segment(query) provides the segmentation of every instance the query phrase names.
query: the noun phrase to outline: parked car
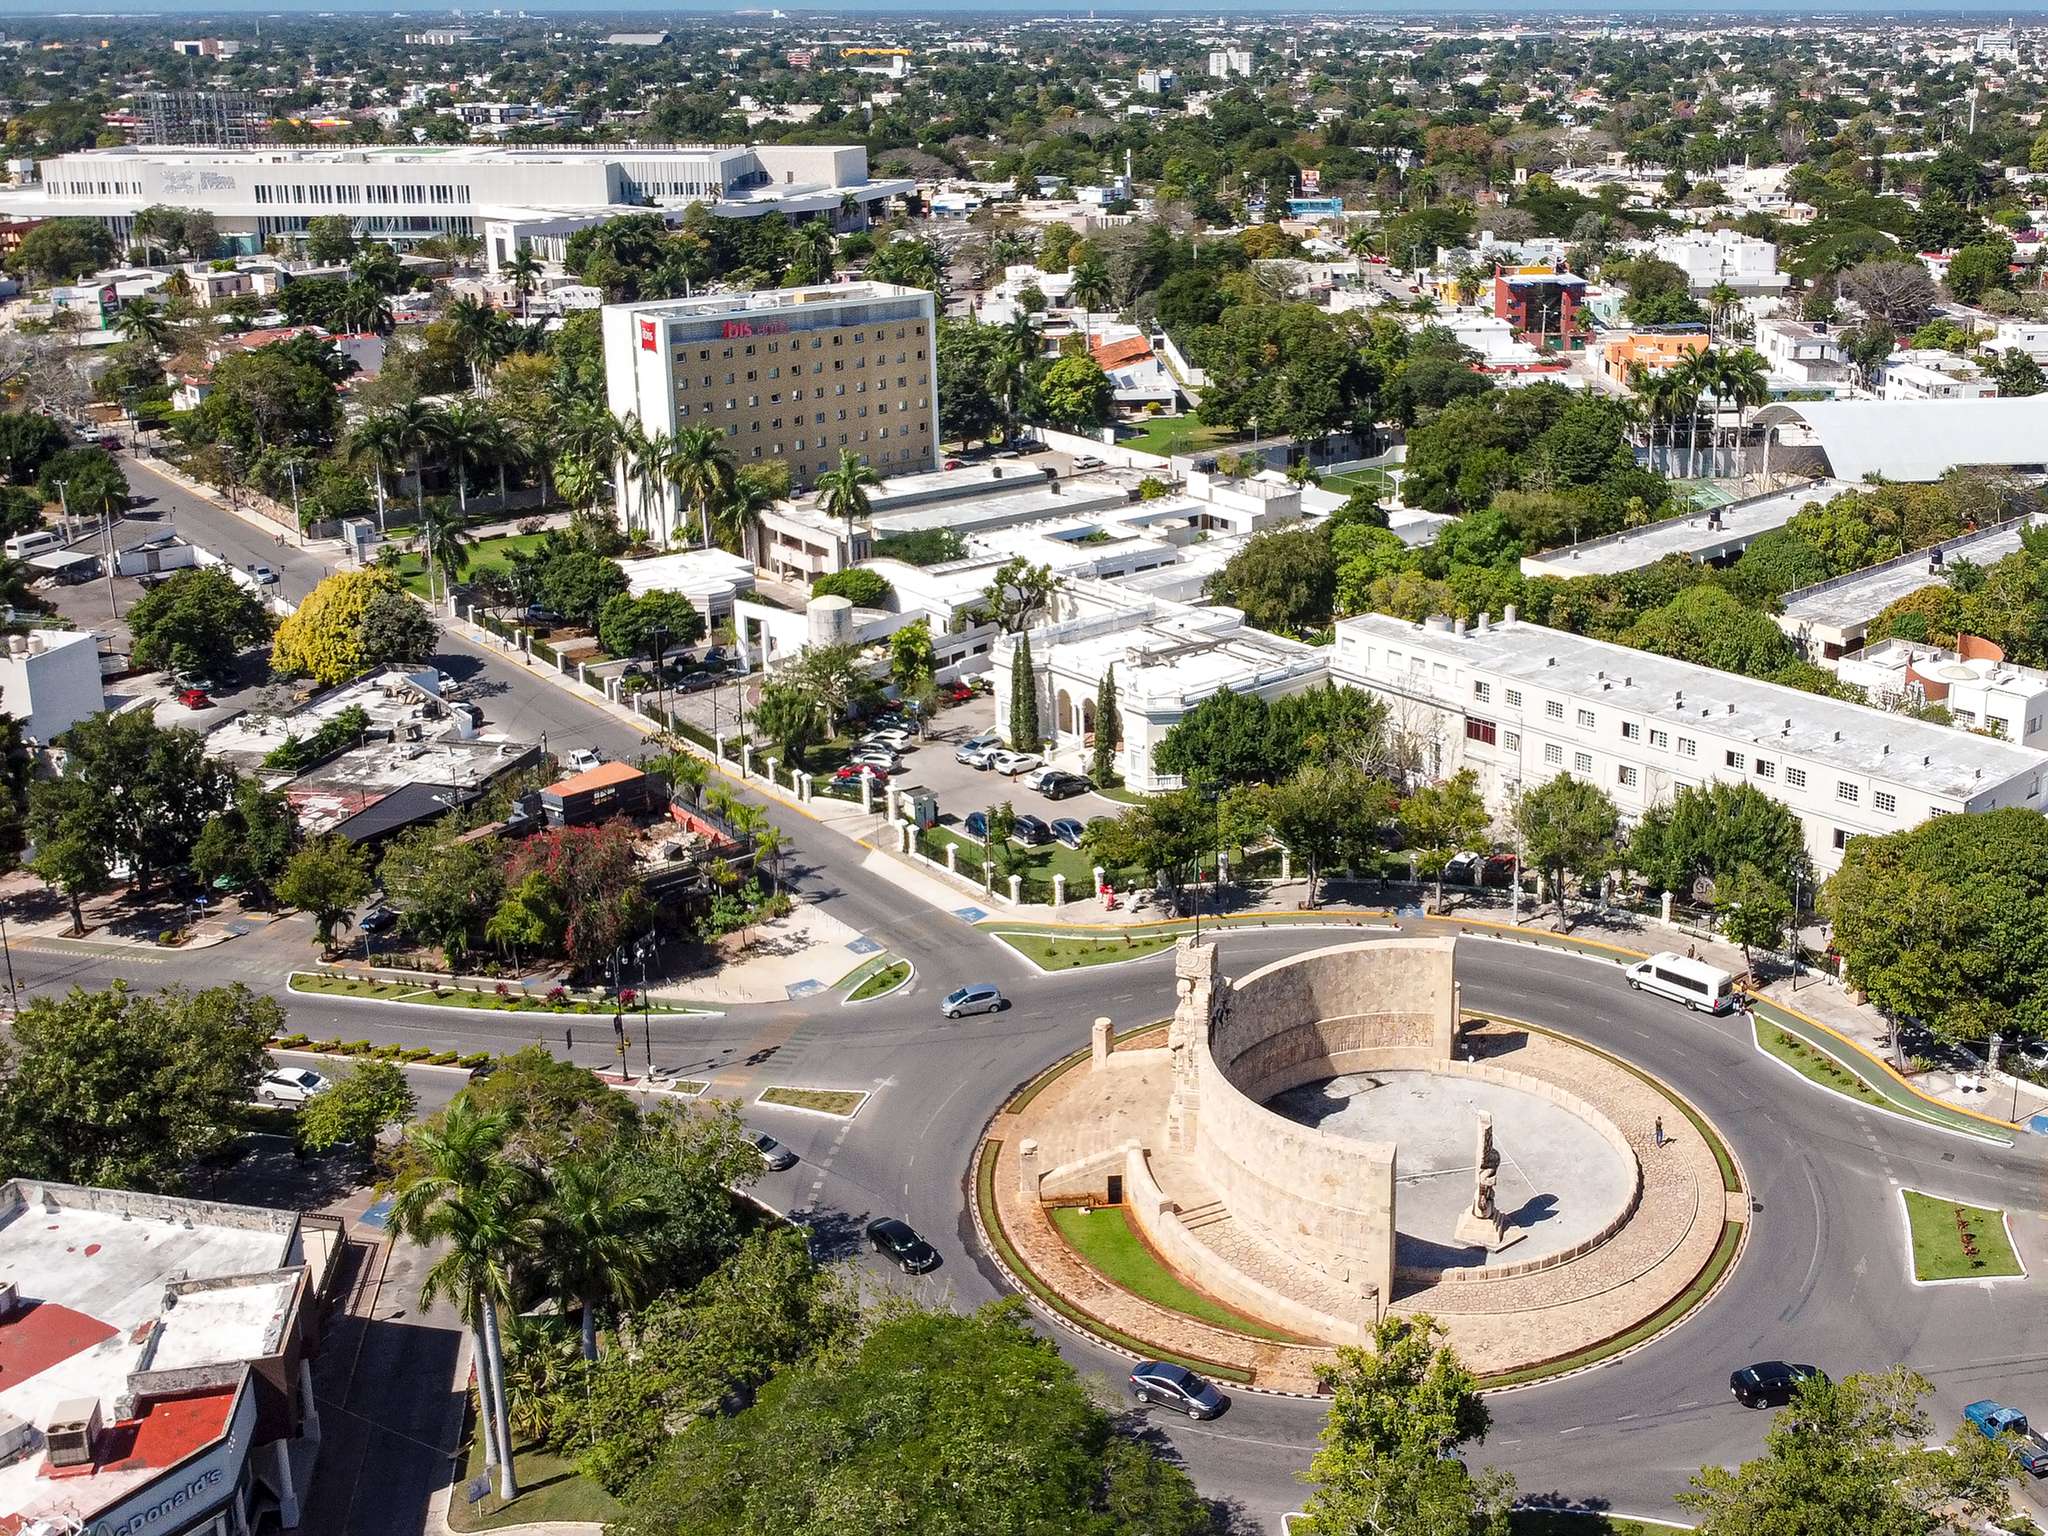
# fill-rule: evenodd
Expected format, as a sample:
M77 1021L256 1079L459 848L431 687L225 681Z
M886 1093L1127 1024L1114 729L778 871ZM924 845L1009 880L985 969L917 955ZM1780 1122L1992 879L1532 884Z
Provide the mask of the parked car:
M915 732L905 727L889 726L871 730L861 737L858 745L863 748L880 748L900 754L914 748L918 740Z
M175 697L181 706L191 709L203 709L211 706L213 701L204 689L194 686L187 686L180 689Z
M1000 1012L1008 1007L1008 1003L998 988L992 984L981 983L964 986L947 995L941 1006L942 1016L952 1020L970 1014Z
M386 905L380 904L369 909L356 924L358 931L371 935L382 934L396 927L400 914L394 909Z
M594 748L579 748L566 753L561 760L562 771L570 774L586 772L601 766L606 760L602 752Z
M795 1165L798 1160L797 1155L765 1132L748 1129L743 1132L746 1139L755 1147L767 1169L771 1171L783 1171Z
M1013 777L1038 766L1040 760L1036 755L999 749L991 758L989 766L994 772L1007 777Z
M1166 1362L1142 1361L1130 1372L1129 1381L1136 1401L1142 1405L1158 1404L1186 1413L1193 1420L1213 1419L1227 1407L1228 1400L1211 1382L1186 1368Z
M2048 1439L2031 1427L2023 1412L1989 1399L1972 1402L1964 1410L1965 1419L1988 1438L1995 1440L2008 1436L2022 1468L2032 1476L2048 1475Z
M1016 817L1012 835L1014 840L1028 846L1042 846L1053 841L1050 825L1043 819L1032 814L1021 814Z
M274 1106L299 1106L331 1087L331 1081L320 1073L308 1068L279 1068L265 1072L259 1081L257 1097L261 1103Z
M246 572L260 585L274 585L280 581L278 572L267 564L256 562L245 565Z
M962 681L940 686L939 693L941 701L956 704L968 702L975 696L975 690L968 684Z
M1747 1408L1782 1406L1790 1401L1800 1383L1812 1377L1826 1378L1817 1368L1808 1364L1796 1364L1773 1360L1755 1363L1730 1373L1730 1388L1737 1401Z
M1001 748L1001 737L997 731L990 729L976 733L962 741L956 749L956 761L979 767L985 767L987 763L980 761L969 762L971 757L992 752Z
M1485 857L1477 852L1465 851L1453 855L1443 867L1442 878L1448 884L1478 885L1485 868Z
M1099 456L1084 454L1076 457L1073 461L1073 466L1076 471L1083 471L1103 468L1104 462Z
M991 768L1002 749L989 745L979 745L964 744L954 752L956 762L976 769L987 770Z
M987 837L987 813L983 811L975 811L967 814L963 819L962 825L965 834L977 840L985 842Z
M1095 788L1092 781L1084 776L1061 771L1056 771L1042 777L1038 786L1041 793L1048 799L1057 801L1090 792Z
M849 763L834 771L833 782L838 785L855 785L863 778L870 780L877 789L885 788L890 774L885 770L866 763Z
M1050 822L1050 830L1054 840L1063 846L1077 850L1081 847L1082 839L1085 834L1085 826L1081 821L1071 818L1061 818Z
M895 752L883 747L864 747L850 754L849 765L871 767L888 775L900 771L901 763Z
M868 1224L866 1234L871 1245L876 1251L895 1262L905 1274L914 1275L926 1273L938 1266L940 1259L937 1251L907 1223L895 1218L882 1218Z

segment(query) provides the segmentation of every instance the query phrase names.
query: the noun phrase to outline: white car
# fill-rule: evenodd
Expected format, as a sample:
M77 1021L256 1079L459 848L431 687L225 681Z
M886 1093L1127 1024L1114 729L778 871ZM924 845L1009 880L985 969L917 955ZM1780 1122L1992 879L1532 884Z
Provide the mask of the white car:
M977 769L985 770L991 767L1000 749L993 746L968 744L957 749L955 755L956 762Z
M596 749L590 748L574 749L562 757L561 764L563 771L570 773L586 772L601 766L605 761L603 754Z
M872 730L859 739L861 748L879 748L899 753L912 749L917 739L914 733L905 728L894 727Z
M1004 750L994 753L989 766L998 774L1009 777L1014 777L1039 766L1041 761L1037 755Z
M895 753L884 747L870 747L855 751L848 757L848 762L855 766L869 767L893 774L900 769L901 765Z
M261 1103L276 1106L299 1106L331 1087L331 1081L320 1073L308 1068L288 1068L272 1069L262 1075L258 1087L258 1098Z

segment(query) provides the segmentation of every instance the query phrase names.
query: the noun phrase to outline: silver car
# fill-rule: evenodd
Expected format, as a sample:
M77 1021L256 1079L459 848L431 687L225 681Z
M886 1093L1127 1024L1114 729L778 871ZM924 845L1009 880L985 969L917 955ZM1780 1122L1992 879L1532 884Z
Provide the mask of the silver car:
M954 1019L971 1014L1000 1012L1008 1007L1008 1003L998 988L991 984L972 984L953 991L942 1001L941 1010L944 1017Z

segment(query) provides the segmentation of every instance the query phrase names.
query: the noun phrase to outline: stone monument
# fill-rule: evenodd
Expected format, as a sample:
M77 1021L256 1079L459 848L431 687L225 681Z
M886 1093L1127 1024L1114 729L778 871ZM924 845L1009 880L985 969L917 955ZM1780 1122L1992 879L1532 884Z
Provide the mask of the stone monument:
M1510 1232L1496 1204L1496 1192L1501 1156L1495 1143L1492 1114L1481 1110L1478 1114L1475 1138L1474 1196L1471 1206L1458 1220L1454 1233L1459 1242L1498 1251L1511 1245L1527 1235L1519 1231Z

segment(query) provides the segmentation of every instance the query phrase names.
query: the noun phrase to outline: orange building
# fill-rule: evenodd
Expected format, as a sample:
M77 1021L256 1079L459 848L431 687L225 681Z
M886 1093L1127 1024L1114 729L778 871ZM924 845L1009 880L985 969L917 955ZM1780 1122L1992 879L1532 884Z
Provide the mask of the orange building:
M1708 348L1708 337L1704 331L1651 331L1615 333L1602 338L1599 349L1602 374L1612 381L1625 382L1633 364L1639 363L1652 372L1666 372Z

